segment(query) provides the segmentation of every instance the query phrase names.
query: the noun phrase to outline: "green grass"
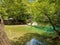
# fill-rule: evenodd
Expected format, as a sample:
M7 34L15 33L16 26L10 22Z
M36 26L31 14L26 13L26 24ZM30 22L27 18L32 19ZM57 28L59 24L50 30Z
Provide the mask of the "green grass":
M38 33L41 34L46 32L44 30L40 30L34 27L29 26L25 26L15 25L6 25L5 28L5 30L9 38L11 39L15 37L19 37L24 35L26 33Z
M9 38L9 39L13 39L14 37L18 37L16 38L23 36L25 35L23 34L30 33L37 33L44 36L52 36L56 34L54 33L53 32L50 27L47 26L43 27L38 27L30 26L26 26L22 25L24 26L20 25L5 25L5 31L7 34Z
M30 38L30 36L33 36L34 37L34 35L33 34L37 35L38 38L38 34L44 38L48 38L49 39L49 37L51 37L52 36L53 37L53 36L56 36L56 34L55 33L54 34L52 28L50 26L45 26L45 27L44 26L42 27L41 26L26 26L24 25L22 26L22 25L5 25L5 31L7 34L12 43L12 45L20 45L21 44L21 42L24 42L24 43L22 44L23 45L26 41L24 42L24 40L28 40ZM26 36L25 34L29 35L29 36ZM42 39L42 40L45 40L45 39ZM31 35L29 35L30 33ZM17 40L18 42L16 42ZM60 42L58 44L60 43ZM39 38L40 38L40 37ZM22 38L23 38L23 39ZM22 39L22 40L21 40ZM19 41L18 40L19 40ZM19 43L20 42L20 43Z

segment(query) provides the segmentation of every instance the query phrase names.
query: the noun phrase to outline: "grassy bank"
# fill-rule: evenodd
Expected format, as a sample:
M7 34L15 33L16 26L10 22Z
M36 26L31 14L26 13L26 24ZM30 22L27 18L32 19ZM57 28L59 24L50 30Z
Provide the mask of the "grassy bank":
M34 26L30 26L24 25L5 25L5 31L7 34L10 40L12 40L13 45L21 45L19 44L24 45L26 42L27 41L29 40L33 37L35 37L41 40L42 38L42 40L46 40L46 41L48 44L47 45L51 43L55 43L53 42L49 42L52 41L51 38L56 36L56 35L53 31L51 27L47 26L43 27L36 26L38 27ZM39 38L39 36L40 36L40 37ZM22 43L23 41L23 44Z
M42 27L38 28L39 27L33 27L25 25L6 25L5 28L5 30L9 38L11 39L15 37L19 37L24 35L26 33L35 33L42 34L46 35L44 34L48 35L45 33L49 33L50 32L46 32L50 29L46 30L45 30L44 26L42 29ZM51 34L50 33L50 35L51 35Z
M10 26L6 25L5 28L5 30L9 38L17 37L22 36L24 35L22 34L29 33L37 33L41 34L45 32L46 31L40 30L39 30L36 28L29 26L27 26L23 25L25 26L17 25L8 25Z

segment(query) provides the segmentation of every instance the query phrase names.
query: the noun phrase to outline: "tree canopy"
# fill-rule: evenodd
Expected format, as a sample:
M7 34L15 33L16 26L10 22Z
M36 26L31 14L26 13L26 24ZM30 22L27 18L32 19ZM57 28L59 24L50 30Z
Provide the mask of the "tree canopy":
M13 1L9 0L0 0L0 16L1 14L4 19L5 20L11 18L12 18L16 20L26 20L31 18L32 16L32 20L35 21L40 22L38 23L48 21L47 17L45 15L46 12L51 19L51 21L52 19L54 23L56 23L60 22L59 20L60 18L59 19L60 13L57 14L57 12L60 12L59 9L60 9L59 5L60 5L58 2L60 1L58 0L11 0Z

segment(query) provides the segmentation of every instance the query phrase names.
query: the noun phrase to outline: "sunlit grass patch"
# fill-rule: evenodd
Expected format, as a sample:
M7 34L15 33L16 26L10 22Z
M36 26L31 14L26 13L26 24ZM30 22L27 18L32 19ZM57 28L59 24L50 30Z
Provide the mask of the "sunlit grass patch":
M6 25L5 28L5 30L9 38L11 39L15 37L19 37L24 35L26 33L37 33L41 34L45 32L46 31L36 29L36 28L30 26L26 26L14 25Z
M48 44L51 43L49 40L53 41L51 39L52 37L56 37L57 35L53 31L51 32L51 31L49 31L50 27L47 26L47 27L45 26L45 27L42 27L40 26L41 27L37 26L37 27L34 27L34 26L27 26L27 25L5 25L5 31L6 32L10 40L11 40L12 45L21 45L21 44L24 45L26 43L26 41L30 40L30 35L32 39L34 36L33 36L33 33L36 36L35 38L38 37L39 39L42 39L40 38L41 36L43 39L42 40L46 40ZM40 37L37 34L39 34L40 35ZM50 39L47 41L47 39ZM31 34L31 35L28 34ZM46 29L48 29L46 30ZM25 34L27 34L25 35ZM45 28L46 28L46 29ZM47 30L48 30L48 31ZM28 36L27 36L28 35ZM37 36L36 35L37 35ZM53 43L53 42L52 43Z

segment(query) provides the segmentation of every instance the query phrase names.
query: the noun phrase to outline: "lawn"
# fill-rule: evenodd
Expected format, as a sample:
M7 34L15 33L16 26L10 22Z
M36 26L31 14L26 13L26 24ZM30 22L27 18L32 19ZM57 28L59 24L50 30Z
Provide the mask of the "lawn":
M9 38L11 39L15 37L19 37L24 35L26 33L41 33L39 34L46 32L42 30L37 30L36 28L29 26L27 26L23 25L25 26L19 25L6 25L5 28L5 30Z
M15 37L19 37L24 35L26 33L33 33L44 34L45 33L46 35L47 32L45 32L49 30L44 30L45 28L40 27L42 28L28 26L26 25L6 25L5 28L5 30L9 38L11 39ZM48 32L48 33L49 33L50 32Z
M33 26L21 25L5 25L5 31L7 34L9 39L15 42L15 43L12 44L15 45L19 44L20 45L22 41L26 38L28 38L25 40L29 39L28 37L30 36L26 36L24 37L25 34L31 33L30 35L32 35L32 34L34 35L37 34L41 35L45 37L47 37L56 36L51 27L49 26L41 27L37 26ZM13 38L19 38L17 40L20 40L17 42L21 42L16 44L16 42L14 41L17 41ZM23 40L21 40L21 37L23 37ZM21 44L23 45L25 43ZM40 38L38 35L37 36ZM33 33L34 33L36 34L34 34ZM43 40L44 40L44 39L43 38ZM27 41L25 41L25 42L26 42Z

